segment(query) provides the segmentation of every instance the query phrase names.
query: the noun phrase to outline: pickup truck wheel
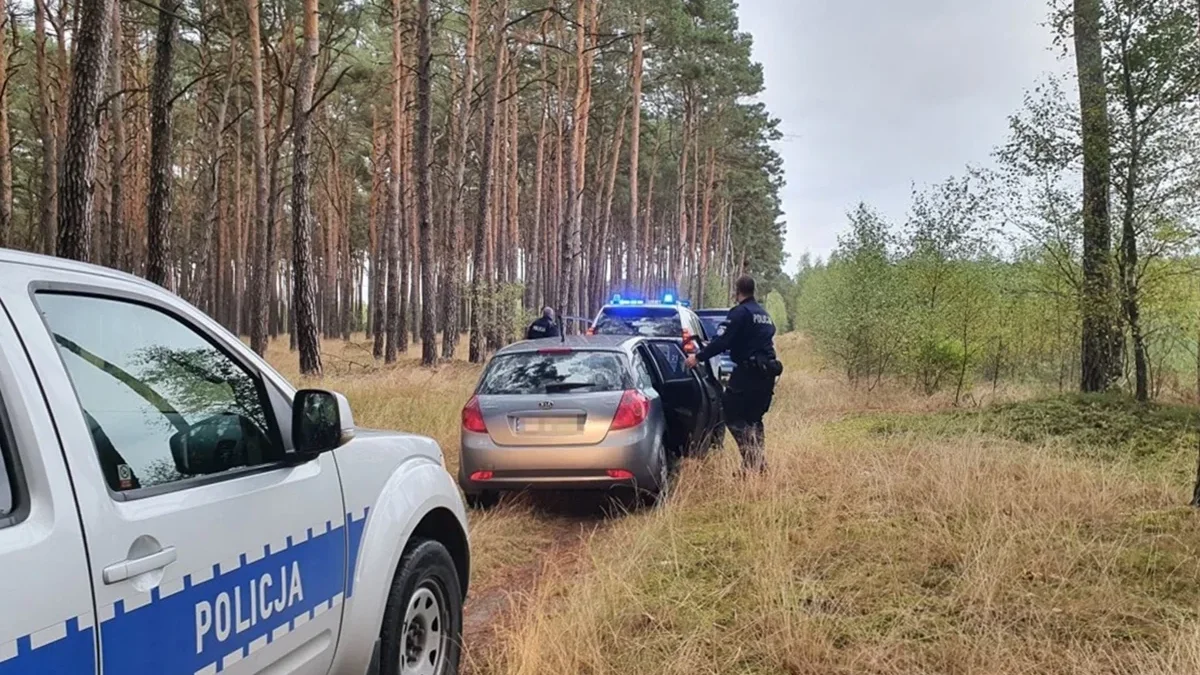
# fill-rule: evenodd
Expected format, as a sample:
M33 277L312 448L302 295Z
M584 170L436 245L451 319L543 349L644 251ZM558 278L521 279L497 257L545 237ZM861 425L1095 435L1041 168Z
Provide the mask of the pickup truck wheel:
M457 673L461 649L462 615L462 592L452 558L446 548L437 541L423 540L414 543L402 559L387 600L381 634L380 675L453 675Z

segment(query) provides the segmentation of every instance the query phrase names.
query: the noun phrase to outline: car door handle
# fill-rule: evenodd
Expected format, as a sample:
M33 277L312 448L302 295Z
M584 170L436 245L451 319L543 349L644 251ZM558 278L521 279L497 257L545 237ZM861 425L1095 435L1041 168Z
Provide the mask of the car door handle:
M152 571L163 568L177 560L177 553L174 546L168 546L157 552L135 559L130 559L111 565L103 569L103 579L105 584L113 584Z

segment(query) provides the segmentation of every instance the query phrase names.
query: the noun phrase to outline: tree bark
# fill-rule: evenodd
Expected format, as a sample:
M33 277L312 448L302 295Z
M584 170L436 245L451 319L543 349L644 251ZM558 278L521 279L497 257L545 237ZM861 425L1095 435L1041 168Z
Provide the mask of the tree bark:
M111 0L92 0L82 6L72 65L73 79L70 98L68 122L59 187L60 203L57 249L58 256L85 261L90 258L94 223L94 185L98 148L98 109L103 91L108 59L111 27Z
M254 225L255 257L252 267L253 280L251 292L251 323L250 328L251 348L260 355L264 355L268 346L269 284L272 260L268 259L268 243L272 237L268 206L269 186L266 139L267 129L263 76L260 16L260 0L247 0L249 45L252 87L254 174Z
M9 89L12 84L12 78L9 72L8 57L8 45L5 38L8 20L7 0L0 0L0 247L9 247L13 222L12 159L9 114Z
M417 69L417 111L418 117L415 138L415 165L417 188L417 218L419 234L422 322L421 320L422 365L431 366L437 361L434 265L432 258L432 227L431 220L432 198L431 167L432 104L431 100L432 62L430 0L417 0L417 38L418 42Z
M1074 0L1074 37L1080 94L1083 147L1083 261L1081 368L1081 388L1085 393L1108 390L1114 380L1116 361L1111 262L1111 234L1109 196L1111 165L1110 137L1103 56L1100 33L1101 15L1100 0Z
M508 0L498 0L493 48L495 56L495 72L490 84L489 95L483 126L483 142L480 154L481 159L478 208L475 232L474 274L472 281L472 317L470 351L470 360L474 363L483 363L486 354L485 333L488 327L484 321L489 313L484 308L492 302L490 284L492 270L487 263L490 242L488 221L492 207L492 181L497 115L499 108L504 71L507 53L504 28L507 16Z
M316 291L311 246L314 224L310 201L311 188L312 110L319 45L317 0L303 0L303 46L299 56L297 80L292 110L294 159L293 167L292 204L294 264L294 297L297 343L300 360L300 372L305 375L321 375L322 369L316 313Z
M51 90L52 82L48 72L46 23L48 10L46 4L47 0L34 0L35 14L35 65L38 95L38 108L37 123L41 140L41 182L39 196L39 214L42 251L47 254L54 254L57 243L57 184L58 180L57 117L54 101L55 95Z
M122 72L122 49L123 39L121 25L120 0L112 2L112 28L109 82L111 100L108 104L110 137L109 199L110 205L108 265L114 268L126 269L128 229L124 218L123 171L126 148ZM7 141L2 144L7 148Z
M402 0L392 0L392 94L389 199L389 247L387 317L388 328L384 362L391 363L396 361L398 351L406 351L407 341L404 314L406 310L403 295L406 291L401 267L405 264L401 256L403 236L402 220L404 215L402 198L403 146L403 99L404 71L401 14Z
M179 0L161 0L156 40L156 56L150 91L150 121L151 149L149 197L147 219L147 261L146 276L152 282L168 288L173 286L169 273L171 189L172 180L172 79L176 28Z
M451 235L449 239L452 249L447 261L448 265L445 310L445 324L441 356L446 359L453 359L460 339L459 308L465 279L464 272L466 221L465 213L466 171L471 113L471 102L475 78L475 63L479 16L479 0L470 0L467 17L467 33L462 82L454 135L454 173Z
M637 284L641 277L639 257L640 252L639 191L639 165L641 113L645 33L646 23L644 16L640 18L638 32L634 35L633 60L631 70L632 104L632 115L630 137L629 197L630 203L629 217L630 241L626 271L622 275L630 285Z

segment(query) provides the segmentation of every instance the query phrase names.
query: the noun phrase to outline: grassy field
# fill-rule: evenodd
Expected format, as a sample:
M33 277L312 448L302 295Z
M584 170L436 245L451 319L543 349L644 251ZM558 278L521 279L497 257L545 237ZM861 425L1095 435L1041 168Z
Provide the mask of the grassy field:
M481 597L504 597L504 611L488 610L486 634L468 634L466 668L475 673L532 675L662 673L832 674L847 673L1200 673L1200 516L1188 507L1196 444L1194 411L1180 408L1141 409L1118 399L1064 398L1027 402L1019 391L997 393L996 404L979 410L951 410L947 401L916 396L900 386L856 391L814 361L803 338L788 336L780 344L788 368L767 424L771 473L763 479L736 480L734 450L685 464L666 507L620 518L582 517L562 505L515 501L471 521L476 613ZM450 364L431 372L408 367L375 368L363 347L330 342L324 385L347 393L361 423L431 434L453 454L458 412L478 373L466 364ZM275 363L294 363L294 357L275 351Z

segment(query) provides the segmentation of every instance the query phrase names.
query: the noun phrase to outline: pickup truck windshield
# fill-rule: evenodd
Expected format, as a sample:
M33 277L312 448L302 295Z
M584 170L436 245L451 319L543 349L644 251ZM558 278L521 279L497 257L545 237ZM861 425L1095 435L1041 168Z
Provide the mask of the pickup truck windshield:
M645 337L665 337L680 338L682 334L682 325L678 310L670 307L632 306L604 307L593 329L596 335L639 335Z

